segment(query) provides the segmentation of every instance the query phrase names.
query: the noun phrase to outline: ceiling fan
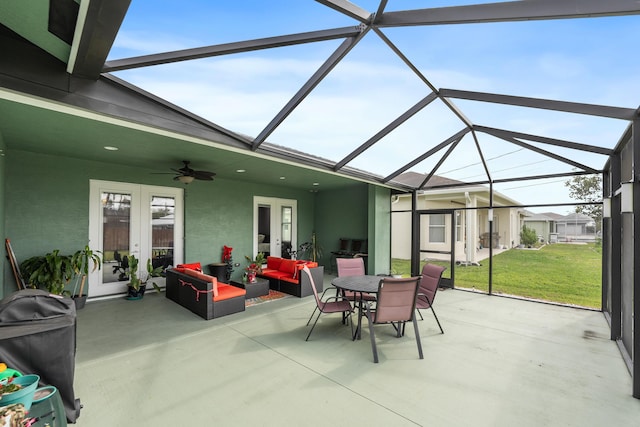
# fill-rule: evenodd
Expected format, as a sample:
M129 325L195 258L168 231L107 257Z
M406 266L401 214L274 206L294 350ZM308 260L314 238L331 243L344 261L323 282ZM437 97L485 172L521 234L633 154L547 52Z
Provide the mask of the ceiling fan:
M214 177L216 173L208 171L201 171L195 170L189 167L190 161L183 159L184 167L177 169L172 168L170 169L178 174L172 179L187 184L191 183L194 179L197 180L213 181Z

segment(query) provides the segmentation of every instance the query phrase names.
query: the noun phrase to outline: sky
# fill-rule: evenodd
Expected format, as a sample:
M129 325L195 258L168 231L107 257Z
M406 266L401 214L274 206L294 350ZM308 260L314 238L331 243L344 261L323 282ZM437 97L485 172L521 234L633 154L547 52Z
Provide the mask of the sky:
M603 18L392 28L381 30L435 87L634 108L640 104L640 85L635 82L640 59L633 53L640 23L640 16ZM141 68L113 74L235 132L256 137L343 41L338 40ZM373 31L369 32L276 130L266 139L270 142L339 161L432 91L426 86ZM252 39L357 25L357 22L313 0L249 1L199 1L133 0L108 60ZM474 124L523 132L613 149L629 124L625 121L453 99L455 106ZM462 122L438 99L356 158L348 165L387 176L465 127ZM479 132L478 143L494 179L568 172L574 167ZM563 178L497 184L494 189L524 204L571 203ZM469 182L487 179L474 140L467 134L435 174ZM472 4L480 1L418 0L389 0L386 11ZM606 157L568 149L532 144L598 170L604 167ZM441 156L433 156L410 170L429 174ZM373 13L377 9L378 1L364 0L353 3ZM531 209L567 214L573 207Z

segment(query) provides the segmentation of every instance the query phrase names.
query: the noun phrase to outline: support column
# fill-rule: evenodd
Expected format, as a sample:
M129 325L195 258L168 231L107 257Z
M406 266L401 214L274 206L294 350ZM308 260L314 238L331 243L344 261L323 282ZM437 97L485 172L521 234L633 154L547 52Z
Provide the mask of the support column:
M633 368L632 372L633 382L633 397L640 398L640 290L640 236L636 236L636 232L640 231L640 183L638 182L640 177L640 119L636 118L632 124L633 173L633 234L634 238L633 243L633 301L632 305L633 309L633 344L632 355Z
M417 190L412 191L411 221L411 275L416 276L420 274L420 238L419 234L420 230L419 217L417 213Z

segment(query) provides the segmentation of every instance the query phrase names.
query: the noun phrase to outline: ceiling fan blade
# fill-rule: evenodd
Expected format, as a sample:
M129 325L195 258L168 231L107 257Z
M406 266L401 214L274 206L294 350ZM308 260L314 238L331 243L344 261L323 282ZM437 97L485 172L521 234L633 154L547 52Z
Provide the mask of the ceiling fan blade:
M216 174L216 173L205 171L194 171L194 175L192 175L196 178L194 179L211 181L215 178L213 178Z
M195 179L201 180L212 181L216 173L208 171L198 171L191 168L189 166L190 161L183 160L184 166L178 169L174 168L169 169L174 172L168 172L165 174L174 174L173 180L188 183ZM185 177L190 178L188 182L185 179Z

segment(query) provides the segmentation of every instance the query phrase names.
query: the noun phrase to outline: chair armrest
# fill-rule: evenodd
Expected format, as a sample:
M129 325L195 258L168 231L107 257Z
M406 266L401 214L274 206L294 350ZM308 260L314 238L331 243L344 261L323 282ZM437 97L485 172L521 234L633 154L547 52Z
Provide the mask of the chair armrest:
M417 296L421 296L425 298L430 305L432 304L432 301L430 299L426 294L422 293L418 293Z

